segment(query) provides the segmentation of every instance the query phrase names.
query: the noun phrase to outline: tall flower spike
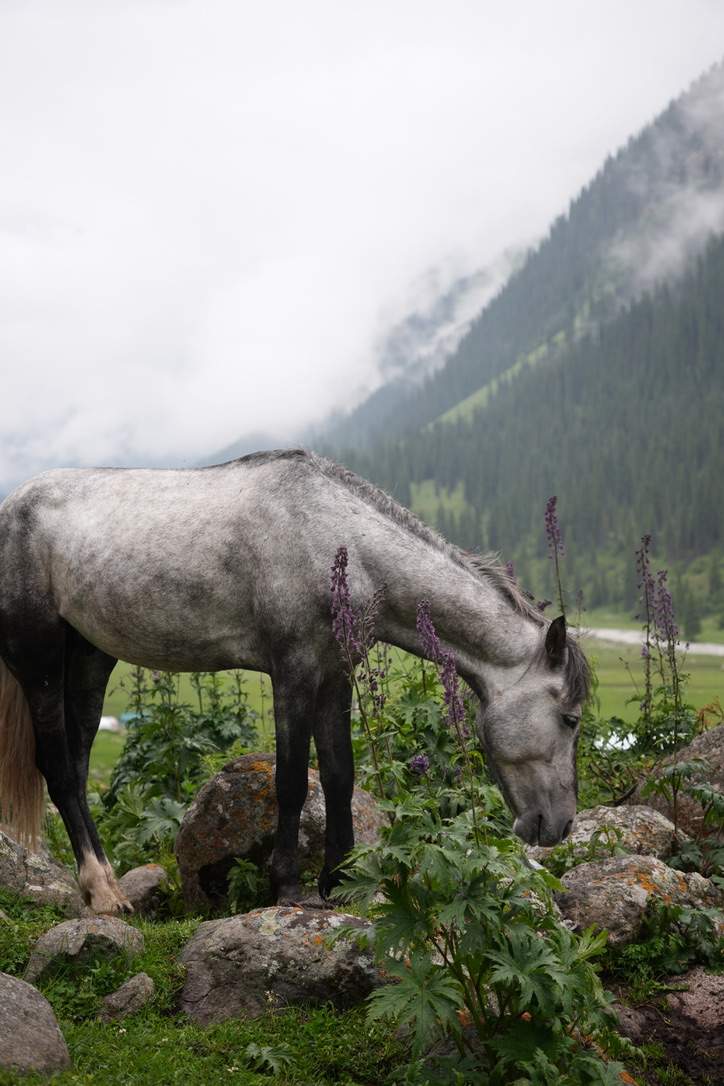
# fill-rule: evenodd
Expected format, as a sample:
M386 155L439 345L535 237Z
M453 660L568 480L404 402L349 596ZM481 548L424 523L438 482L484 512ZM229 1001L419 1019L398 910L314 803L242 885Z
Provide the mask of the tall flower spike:
M429 603L422 600L418 605L416 627L425 656L437 664L441 683L442 683L447 714L447 722L450 727L460 731L465 718L465 709L463 699L460 692L455 658L452 652L443 649L431 618Z
M440 663L442 656L441 645L430 615L430 604L426 601L421 601L417 606L416 629L424 653L427 658L436 663Z
M331 591L332 625L334 636L343 649L356 651L360 645L357 630L357 619L351 604L351 597L347 577L348 554L346 546L342 545L337 549L331 573L330 587Z
M656 575L654 602L654 621L657 632L663 639L672 644L678 640L679 634L678 626L676 624L672 597L667 584L668 570L659 570Z
M562 557L565 552L560 527L556 510L557 500L557 496L552 496L547 500L545 511L545 530L548 543L549 553L551 558L556 556Z

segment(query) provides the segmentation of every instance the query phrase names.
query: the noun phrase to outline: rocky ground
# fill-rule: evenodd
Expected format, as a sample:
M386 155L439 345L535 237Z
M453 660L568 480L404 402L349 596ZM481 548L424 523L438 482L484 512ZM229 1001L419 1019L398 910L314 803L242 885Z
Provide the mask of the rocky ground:
M270 1009L331 1004L342 1009L361 1003L374 987L386 981L365 946L368 921L333 911L271 907L200 923L176 954L173 965L181 979L174 1010L204 1029L232 1020L251 1020ZM144 953L144 938L136 922L88 914L71 873L46 853L34 854L0 833L0 889L37 906L47 905L66 917L40 933L29 951L22 978L0 958L0 1011L0 1070L50 1073L69 1067L71 1056L51 1006L39 989L66 969L76 978L110 961L123 981L105 996L96 1016L108 1029L162 1000L152 977L138 967ZM575 931L594 925L608 928L610 945L621 947L637 944L651 901L712 909L724 907L724 891L712 880L676 870L665 863L676 842L673 825L664 814L640 803L616 808L598 807L579 815L577 828L565 850L566 870L556 899L563 921ZM230 764L201 790L179 833L177 853L187 907L225 907L220 883L209 875L243 856L263 865L268 857L274 818L271 757L253 754ZM660 978L643 997L613 977L621 1030L637 1044L657 1044L693 1083L709 1084L724 1081L724 976L697 967L683 974ZM122 885L141 917L165 916L171 890L165 869L153 863L125 874ZM322 840L323 813L318 782L314 779L303 821L304 854L317 862ZM372 841L382 821L371 797L361 793L354 803L359 838ZM561 850L529 849L532 861L550 864ZM591 858L591 841L608 841L608 854ZM330 942L328 937L341 927L354 929L357 936ZM0 927L13 921L0 913Z

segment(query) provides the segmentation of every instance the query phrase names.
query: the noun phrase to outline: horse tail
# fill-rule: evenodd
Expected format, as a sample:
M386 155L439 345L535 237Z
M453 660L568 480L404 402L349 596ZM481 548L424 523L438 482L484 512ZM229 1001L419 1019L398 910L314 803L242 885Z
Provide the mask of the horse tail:
M44 782L35 762L35 740L29 707L20 685L0 657L0 825L4 824L13 838L33 849L40 839L44 808Z

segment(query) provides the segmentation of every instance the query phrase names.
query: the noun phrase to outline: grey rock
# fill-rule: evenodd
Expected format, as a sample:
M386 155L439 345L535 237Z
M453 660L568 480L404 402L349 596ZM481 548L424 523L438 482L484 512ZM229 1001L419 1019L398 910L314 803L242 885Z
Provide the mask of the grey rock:
M600 847L605 850L607 839L627 853L654 856L665 860L674 850L676 843L673 823L661 813L649 806L638 804L629 806L609 807L601 805L581 812L577 815L574 830L562 845L551 847L532 846L525 850L529 858L544 864L554 850L568 849L573 851L574 857L580 863L586 860L587 847L597 831L601 834Z
M24 981L0 972L0 1068L22 1072L38 1072L48 1074L68 1068L71 1062L67 1046L50 1005L43 995L32 986Z
M181 999L182 1010L197 1023L207 1025L233 1018L255 1018L271 1008L300 1003L320 1004L330 1002L340 1010L361 1001L384 980L367 947L362 949L352 940L339 940L330 948L326 938L341 925L352 925L365 938L371 930L370 922L346 914L298 907L272 907L229 918L203 923L183 950L180 960L186 968L186 978Z
M59 864L45 852L32 852L0 830L0 886L38 904L58 906L67 916L82 916L88 911L85 905L75 878L69 869Z
M151 863L130 870L119 879L119 885L122 892L130 902L136 914L147 917L155 917L162 913L167 901L169 886L167 871L161 865Z
M688 874L672 869L654 856L626 856L581 864L565 874L562 879L567 891L556 895L556 900L564 918L570 922L574 930L582 930L591 925L608 929L610 945L623 945L636 939L650 898L654 896L669 904L722 907L724 903L724 894L714 883L697 873Z
M236 857L250 860L262 867L270 861L278 812L275 790L275 755L263 753L245 755L229 763L201 788L183 819L175 845L185 903L191 909L220 908L226 903L228 874ZM299 839L299 856L302 870L320 871L323 863L325 818L325 803L318 772L310 768L308 793L301 817ZM356 843L375 844L384 820L376 802L370 794L356 788L351 802Z
M146 973L142 972L133 976L115 991L104 998L103 1006L98 1018L103 1021L120 1020L125 1018L143 1008L153 997L155 993L155 983Z
M129 960L144 950L144 940L141 932L130 925L116 918L103 916L66 921L53 927L38 939L32 951L25 975L27 981L34 982L63 962L85 962L100 957L111 957L120 953L125 954Z
M704 732L695 738L690 744L664 760L652 773L654 777L658 776L662 768L674 763L700 759L706 763L705 768L692 778L692 783L705 783L724 793L724 724ZM680 791L677 802L677 823L680 831L693 837L700 834L724 840L722 831L704 824L702 807L696 800ZM671 804L661 796L652 795L642 798L642 791L645 782L641 782L628 802L632 804L644 802L670 819L674 818Z

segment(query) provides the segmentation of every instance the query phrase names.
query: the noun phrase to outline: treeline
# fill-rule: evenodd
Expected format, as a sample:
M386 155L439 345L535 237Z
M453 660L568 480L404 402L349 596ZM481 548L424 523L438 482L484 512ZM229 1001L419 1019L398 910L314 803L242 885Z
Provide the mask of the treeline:
M468 421L437 423L365 451L336 452L340 458L409 505L411 483L430 479L447 492L463 481L465 501L459 510L440 508L435 518L441 531L466 548L498 550L517 561L523 579L539 591L546 556L541 517L547 496L557 494L575 580L585 591L589 605L610 602L632 605L636 595L635 572L627 564L643 532L652 531L660 559L680 565L699 555L717 555L724 533L724 239L715 239L676 285L663 285L557 354L501 383L484 407ZM710 598L707 609L724 604Z

